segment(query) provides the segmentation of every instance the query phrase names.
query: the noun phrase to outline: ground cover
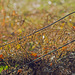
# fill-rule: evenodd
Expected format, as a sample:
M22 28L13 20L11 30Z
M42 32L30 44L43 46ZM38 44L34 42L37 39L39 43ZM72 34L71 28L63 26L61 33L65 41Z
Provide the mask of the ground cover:
M75 40L75 14L73 14L69 16L57 23L41 31L29 36L26 36L34 32L39 29L44 27L56 21L62 17L74 11L75 9L75 7L74 0L49 0L27 0L0 0L0 70L1 74L6 75L6 73L11 72L10 74L14 75L17 74L26 75L30 73L30 75L47 75L45 74L52 75L64 75L69 75L74 74L74 70L75 70L74 66L75 60L75 42L72 42L72 43L65 46L60 49L59 50L58 48L69 42L73 40ZM58 50L38 60L24 67L19 67L18 69L18 66L22 66L32 61L33 60L46 54L55 49L57 48ZM17 66L18 70L14 70ZM15 72L12 72L12 69L15 71ZM63 57L68 56L65 58ZM23 39L20 38L24 37L23 38ZM9 44L6 43L10 43L10 44ZM6 46L1 46L4 45ZM11 43L9 42L13 42ZM7 69L9 70L6 70Z

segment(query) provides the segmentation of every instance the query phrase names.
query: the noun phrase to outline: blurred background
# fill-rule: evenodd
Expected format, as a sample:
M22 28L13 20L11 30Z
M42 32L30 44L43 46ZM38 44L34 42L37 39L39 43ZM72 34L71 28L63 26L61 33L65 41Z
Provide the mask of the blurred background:
M17 37L21 36L25 34L28 34L33 31L40 28L45 26L51 23L52 23L57 20L61 17L75 10L75 0L0 0L0 29L1 27L0 33L1 35L0 36L2 36L4 37L2 38L7 37L5 38L10 37L9 39L4 39L4 42L8 41L7 40L9 41L11 39L15 39Z

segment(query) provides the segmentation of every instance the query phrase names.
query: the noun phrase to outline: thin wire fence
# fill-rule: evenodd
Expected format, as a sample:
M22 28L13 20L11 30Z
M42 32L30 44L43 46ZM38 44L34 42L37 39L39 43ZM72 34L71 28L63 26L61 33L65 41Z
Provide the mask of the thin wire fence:
M75 52L75 48L74 50L75 44L74 46L75 42L75 33L71 27L70 24L71 24L70 21L68 25L68 21L67 19L62 23L60 22L60 27L58 24L54 25L54 24L62 20L68 16L75 13L75 11L65 16L51 24L47 26L35 31L32 33L21 38L19 38L9 43L5 43L7 44L0 45L0 53L4 55L4 60L10 67L14 66L18 64L20 66L16 66L18 67L12 71L7 73L8 74L9 74L15 71L16 69L16 71L21 67L25 67L26 65L30 65L30 64L38 62L43 63L40 65L44 64L42 65L48 64L52 62L53 63L57 63L57 62L60 58L64 58L64 56L71 54L73 52ZM44 60L46 61L43 61Z
M70 15L75 13L75 11L71 13L70 13L67 15L58 20L47 26L37 30L38 31L35 31L32 33L21 38L19 37L18 39L20 40L29 36L33 35L33 34L45 29L51 26L65 18L69 16ZM0 47L4 46L8 44L10 44L16 42L16 40L13 41L9 43L3 44L5 45L0 45Z
M57 63L61 60L71 55L75 55L75 53L69 53L69 54L64 56L60 58L57 58L57 61L56 59L53 61L49 60L48 59L50 59L50 54L54 53L57 51L58 51L62 48L66 46L75 42L75 40L72 41L62 46L57 49L51 51L44 55L42 55L42 56L35 59L30 62L20 66L17 66L17 68L12 70L11 72L7 73L8 74L15 72L13 71L18 71L19 67L20 68L26 67L26 65L30 65L31 63L31 66L33 62L34 63L35 61L35 63L39 61L43 58L46 59L45 60L45 62L47 58L48 62L47 60L47 63L42 61L42 63L46 64L45 63L48 65L49 63L49 67L51 62L55 64L54 61L57 62ZM49 57L44 58L46 56L47 56ZM58 52L57 55L59 55ZM56 54L54 54L54 55L55 55ZM55 56L55 58L56 58L56 57ZM42 68L43 68L43 67L42 66ZM48 55L49 55L49 56L48 56Z

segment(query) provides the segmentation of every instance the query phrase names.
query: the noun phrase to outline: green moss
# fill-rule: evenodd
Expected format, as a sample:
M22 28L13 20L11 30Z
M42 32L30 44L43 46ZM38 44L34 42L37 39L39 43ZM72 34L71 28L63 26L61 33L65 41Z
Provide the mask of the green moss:
M8 69L8 68L7 64L6 66L0 66L0 73L4 70Z

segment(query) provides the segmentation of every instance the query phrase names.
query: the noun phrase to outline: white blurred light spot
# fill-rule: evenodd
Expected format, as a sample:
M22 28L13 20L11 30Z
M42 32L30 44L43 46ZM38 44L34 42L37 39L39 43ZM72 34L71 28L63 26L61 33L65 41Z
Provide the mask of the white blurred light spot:
M50 1L48 1L48 4L51 5L53 3Z
M15 9L17 8L17 4L15 2L13 5L14 10Z
M62 42L62 40L59 40L59 42Z
M45 38L44 34L43 36L43 40Z
M60 3L65 3L65 1L63 0L59 0L62 2Z
M6 16L6 18L10 18L10 16Z
M14 4L15 8L17 4L15 2Z
M38 44L38 42L35 43Z
M1 36L4 38L6 36Z
M69 19L69 21L72 21L72 19Z
M54 56L52 56L51 59L51 61L56 57Z
M18 25L21 23L17 22L17 26Z
M14 55L13 53L12 56Z

